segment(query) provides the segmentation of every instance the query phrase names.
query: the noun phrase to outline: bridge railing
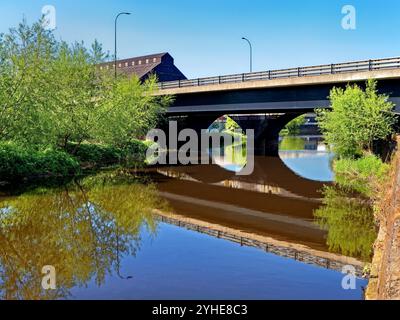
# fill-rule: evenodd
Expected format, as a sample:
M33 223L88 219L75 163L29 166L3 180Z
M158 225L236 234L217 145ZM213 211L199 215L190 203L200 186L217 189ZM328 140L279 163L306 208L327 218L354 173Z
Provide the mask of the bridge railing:
M210 77L187 80L164 82L159 83L159 89L165 89L180 88L220 84L246 82L254 81L267 80L313 76L357 72L382 70L387 69L396 69L400 68L400 57L392 58L360 61L335 64L311 66L276 70L272 70L260 72L247 73Z

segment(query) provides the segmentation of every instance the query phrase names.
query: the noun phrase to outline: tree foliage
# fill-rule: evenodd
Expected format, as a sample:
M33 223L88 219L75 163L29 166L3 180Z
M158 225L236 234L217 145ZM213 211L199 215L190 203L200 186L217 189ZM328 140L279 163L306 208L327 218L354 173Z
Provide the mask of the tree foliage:
M340 157L356 157L361 155L366 151L370 151L374 141L387 138L392 133L395 117L392 112L394 105L388 101L388 96L377 93L377 82L373 80L368 80L365 90L356 85L348 85L346 89L338 88L334 88L331 92L329 97L332 110L316 110L318 123L321 128L327 142L332 146L335 153Z
M115 80L112 72L99 70L98 64L108 58L97 41L88 49L81 43L68 44L57 40L51 32L44 30L40 21L30 26L24 21L15 29L0 37L0 141L12 141L21 145L36 149L55 148L66 148L70 142L80 143L85 140L123 145L142 135L155 125L158 117L169 103L169 98L158 98L152 95L157 80L153 78L143 85L136 77L128 78L121 75Z

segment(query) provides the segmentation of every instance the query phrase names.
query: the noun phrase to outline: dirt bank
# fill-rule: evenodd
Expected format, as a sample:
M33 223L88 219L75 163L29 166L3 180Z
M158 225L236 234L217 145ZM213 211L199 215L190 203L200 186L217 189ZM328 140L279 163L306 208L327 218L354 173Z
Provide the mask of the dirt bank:
M377 205L377 218L379 222L379 234L374 246L374 256L371 268L371 272L369 284L366 293L366 300L372 300L383 299L400 300L400 150L398 149L394 157L393 162L390 182L383 192L382 198ZM397 140L400 147L400 136Z

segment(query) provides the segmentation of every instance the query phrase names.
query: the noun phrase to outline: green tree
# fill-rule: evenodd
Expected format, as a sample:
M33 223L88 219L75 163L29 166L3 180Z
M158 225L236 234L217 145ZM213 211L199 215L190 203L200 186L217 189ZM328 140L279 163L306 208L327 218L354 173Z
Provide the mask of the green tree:
M155 77L151 77L142 84L137 77L126 78L121 75L116 84L108 90L108 97L99 104L94 122L96 125L91 130L94 138L100 141L121 147L129 146L133 138L144 137L150 128L154 128L166 109L171 100L171 97L159 97L152 94L156 89L157 82Z
M145 135L148 130L154 126L170 101L170 97L160 98L152 94L156 88L156 79L152 78L143 84L136 78L128 78L121 75L116 80L111 72L98 68L97 64L104 61L107 57L97 40L89 50L81 43L69 44L55 40L53 33L43 29L41 21L29 26L24 22L7 34L0 37L0 141L11 141L20 145L34 149L61 148L65 150L72 141L78 147L84 141L100 143L108 143L120 146L128 144L131 140Z
M388 101L388 96L377 93L377 82L373 80L369 80L366 85L366 89L362 90L358 85L348 85L345 90L341 88L333 88L329 96L332 110L322 109L316 110L318 123L324 135L326 141L333 147L333 151L340 157L356 157L361 155L366 151L371 151L373 142L377 140L387 138L393 131L393 125L395 121L395 117L392 112L394 104Z
M46 110L46 106L43 102L44 98L48 93L50 83L46 77L47 71L57 51L57 44L50 32L44 30L40 22L29 27L24 20L16 29L11 29L9 33L0 36L0 138L5 139L24 139L24 136L29 137L32 141L39 137L39 134L31 135L32 131L37 130L35 131L44 132L43 121L39 121L38 110ZM31 115L29 119L25 115Z

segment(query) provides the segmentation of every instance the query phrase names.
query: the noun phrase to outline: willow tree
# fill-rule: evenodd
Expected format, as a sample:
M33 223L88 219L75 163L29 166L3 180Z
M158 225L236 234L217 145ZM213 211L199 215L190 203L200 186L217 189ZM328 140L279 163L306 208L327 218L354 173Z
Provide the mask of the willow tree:
M165 98L156 98L151 94L156 88L156 80L152 79L143 84L136 78L119 77L115 79L111 72L99 69L98 64L108 58L97 41L88 50L83 43L69 44L55 39L53 34L43 28L41 21L30 26L25 21L7 34L0 37L0 140L14 142L24 146L38 149L49 148L66 148L69 143L74 142L78 144L85 140L103 143L123 144L134 138L142 136L157 122L158 116L164 111L169 100Z

